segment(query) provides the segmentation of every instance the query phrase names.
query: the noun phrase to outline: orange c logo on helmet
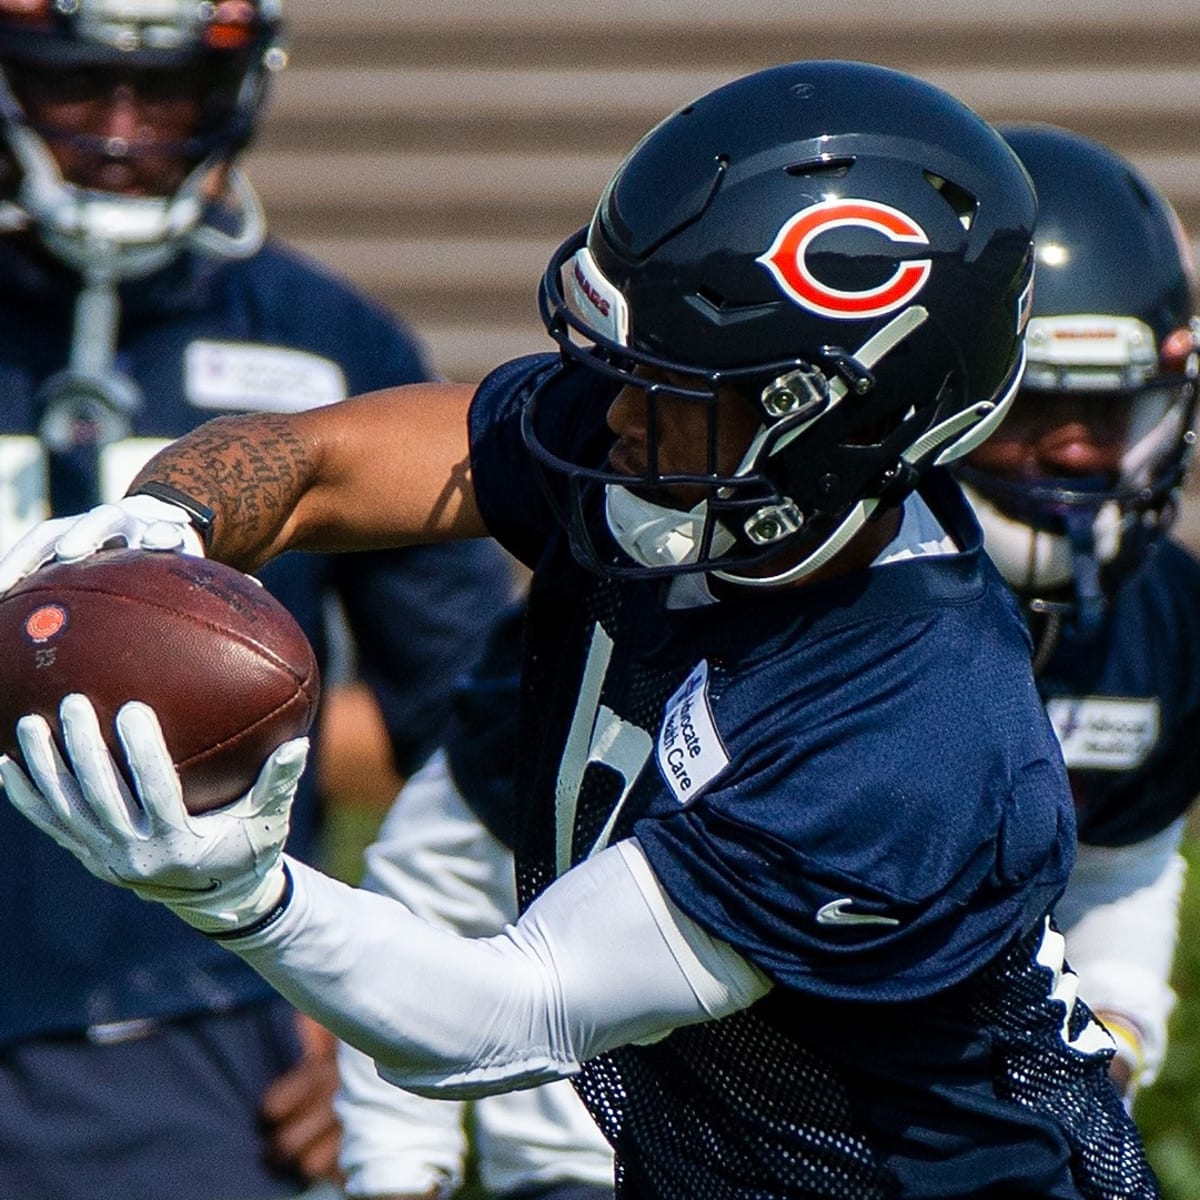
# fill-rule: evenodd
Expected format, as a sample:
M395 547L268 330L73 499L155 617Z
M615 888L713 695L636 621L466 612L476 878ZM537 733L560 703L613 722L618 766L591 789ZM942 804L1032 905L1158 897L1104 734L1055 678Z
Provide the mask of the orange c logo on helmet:
M812 241L822 234L841 227L856 226L874 230L894 242L927 245L930 240L915 220L896 208L871 200L847 198L822 201L795 213L779 230L770 249L756 260L764 264L787 296L806 309L835 319L854 320L883 315L911 301L923 289L932 269L928 258L901 263L887 280L873 288L848 292L823 283L812 274L805 259Z

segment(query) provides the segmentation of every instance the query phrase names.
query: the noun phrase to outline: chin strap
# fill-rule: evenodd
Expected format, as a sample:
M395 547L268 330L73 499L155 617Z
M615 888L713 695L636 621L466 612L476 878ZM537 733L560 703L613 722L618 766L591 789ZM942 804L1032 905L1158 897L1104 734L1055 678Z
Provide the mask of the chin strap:
M64 182L40 139L23 127L10 133L10 140L26 172L16 209L54 257L80 273L83 283L75 305L68 366L42 383L37 399L42 416L38 432L52 452L64 453L81 445L103 446L127 436L131 418L143 401L137 383L115 366L120 316L119 285L126 280L141 278L167 265L189 248L216 259L244 259L259 251L265 239L265 219L260 201L245 175L234 166L228 171L227 188L239 224L231 234L208 222L201 189L218 163L210 158L195 168L174 197L158 199L125 198L84 191Z
M50 501L57 511L74 511L94 504L94 449L125 438L143 398L135 382L115 365L121 309L118 288L123 281L145 277L166 266L188 248L216 258L243 259L257 253L265 239L265 218L260 201L243 173L227 161L228 151L213 151L194 167L173 195L162 197L125 196L78 187L66 181L49 146L31 126L0 69L0 115L4 120L4 136L21 177L15 200L0 201L0 233L31 231L54 258L80 274L82 282L73 317L71 347L66 367L43 382L36 399L41 416L38 432L50 452ZM225 188L239 227L231 234L207 221L212 206L205 193L214 172L226 169Z
M1034 651L1032 659L1032 671L1035 677L1040 676L1057 648L1061 637L1063 625L1063 614L1055 610L1040 610L1035 603L1030 605L1029 620L1030 633L1034 643Z
M680 566L697 561L707 516L707 504L703 500L688 512L660 505L638 496L626 488L609 484L605 489L606 518L611 532L621 549L637 562L646 567ZM728 549L734 542L732 535L720 525L714 525L710 553L715 554Z
M1098 630L1103 621L1107 607L1107 601L1101 583L1101 565L1097 555L1095 532L1095 519L1092 514L1070 512L1064 518L1067 538L1071 548L1076 606L1074 620L1080 634L1088 638Z
M1087 638L1100 631L1108 606L1103 574L1119 555L1125 533L1117 504L1107 500L1099 509L1065 507L1058 517L1059 527L1053 532L1007 514L994 499L980 490L980 472L976 471L971 478L959 480L983 531L985 549L1004 578L1022 600L1037 647L1038 669L1051 655L1063 630Z
M49 453L50 504L53 512L79 511L97 503L95 454L97 449L128 437L134 414L142 407L143 397L137 383L116 364L121 311L119 287L123 280L142 277L164 266L190 247L213 258L240 259L253 255L265 241L265 221L258 198L243 174L234 167L229 174L228 190L240 215L239 227L232 235L200 220L177 229L177 217L205 211L195 203L202 174L198 167L185 187L191 196L128 209L123 220L117 220L120 206L105 200L105 207L75 208L81 222L73 231L63 219L54 224L29 216L46 248L61 261L79 270L82 280L73 315L71 347L66 367L44 380L34 400L41 415L38 432ZM152 233L162 240L142 241Z
M103 446L127 436L132 415L143 403L140 391L133 379L114 368L120 304L114 277L104 269L86 272L75 306L71 349L67 367L44 380L36 399L42 414L38 432L41 439L52 453L66 453L84 441Z
M980 401L952 415L922 435L900 455L894 483L887 496L888 506L901 503L928 467L953 461L975 448L997 427L1012 405L1024 370L1025 361L1023 350L1006 392L996 400ZM714 577L745 587L769 588L790 585L809 575L829 562L881 509L882 497L864 497L851 507L830 535L810 554L783 571L772 575L750 576L724 571L713 571ZM855 357L870 367L925 320L927 313L922 309L901 323L898 319L868 341Z

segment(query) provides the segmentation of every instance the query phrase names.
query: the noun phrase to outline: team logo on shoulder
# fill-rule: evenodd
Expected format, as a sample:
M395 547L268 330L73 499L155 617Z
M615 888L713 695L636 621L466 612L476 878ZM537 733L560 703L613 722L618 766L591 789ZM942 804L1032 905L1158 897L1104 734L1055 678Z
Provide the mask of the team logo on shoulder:
M657 740L657 761L663 777L680 803L688 802L701 792L730 762L715 725L708 698L708 663L703 659L665 705L663 721Z
M807 310L837 319L856 320L884 315L912 301L923 288L933 267L929 258L902 262L885 282L868 289L851 291L835 288L816 279L806 260L812 244L820 235L840 227L863 227L877 232L894 243L929 245L928 236L915 220L896 208L871 200L847 198L822 201L797 212L780 228L770 249L756 260L769 270L784 293Z

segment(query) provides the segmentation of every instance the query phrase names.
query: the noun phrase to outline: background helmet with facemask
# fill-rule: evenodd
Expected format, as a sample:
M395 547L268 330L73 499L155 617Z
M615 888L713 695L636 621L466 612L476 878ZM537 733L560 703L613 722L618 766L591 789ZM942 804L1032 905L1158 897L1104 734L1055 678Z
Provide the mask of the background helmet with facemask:
M1171 206L1133 166L1106 147L1067 131L1043 125L1002 129L1030 173L1038 194L1037 279L1027 340L1028 367L1012 412L983 452L956 468L984 528L986 548L1032 614L1068 620L1085 633L1099 626L1107 601L1173 520L1192 438L1197 372L1194 278L1187 243Z
M555 389L537 391L525 411L525 436L570 529L576 557L605 574L638 575L707 571L748 584L774 586L803 577L829 560L874 515L901 502L927 469L963 454L991 431L1017 383L1022 365L1021 334L1030 282L1034 198L1025 173L999 135L966 106L929 84L894 71L859 63L823 61L773 67L721 87L668 117L635 147L607 186L589 227L559 247L542 282L543 315L562 352L564 371L587 371L644 393L651 410L667 393L708 407L710 443L720 417L717 394L737 393L754 405L762 425L735 472L705 471L673 476L660 471L652 437L645 477L632 479L599 465L562 461L542 443L537 427ZM688 513L660 503L664 487L701 487L705 498Z
M100 425L100 441L116 436L124 424L122 411L138 401L132 384L112 369L119 312L116 285L157 271L187 249L223 258L247 257L259 250L266 232L259 200L233 161L251 137L264 100L268 75L284 65L278 0L0 0L0 124L6 144L7 173L0 210L0 228L10 233L29 231L54 258L81 275L71 364L46 388L49 413L64 409L66 419L44 423L43 433L52 444L80 415L90 415ZM116 138L37 120L36 97L82 106L103 104L113 77L126 78L152 98L172 89L195 95L196 125L175 141ZM139 188L109 190L69 176L59 165L64 156L134 161L155 153L179 162L178 179L160 192Z

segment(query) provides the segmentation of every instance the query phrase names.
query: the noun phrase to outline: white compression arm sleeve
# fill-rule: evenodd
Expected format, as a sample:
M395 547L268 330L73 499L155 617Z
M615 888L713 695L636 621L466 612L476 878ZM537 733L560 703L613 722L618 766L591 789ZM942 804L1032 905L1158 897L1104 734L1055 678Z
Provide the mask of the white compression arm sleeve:
M673 1028L732 1013L764 995L771 984L759 970L683 914L662 890L636 842L626 841L609 848L563 875L503 935L471 939L433 927L393 900L341 884L289 858L295 882L294 898L280 919L258 935L227 943L293 1003L374 1059L383 1077L419 1094L465 1098L534 1085L575 1072L582 1061L627 1042L654 1040Z
M423 920L466 936L490 936L517 919L513 858L510 852L481 824L459 793L440 750L408 781L367 852L364 888L396 898ZM382 1080L369 1057L342 1042L337 1049L341 1084L335 1105L343 1128L339 1160L347 1196L454 1194L461 1187L466 1149L464 1102L416 1095ZM613 1173L612 1151L567 1080L557 1080L539 1087L484 1097L475 1102L472 1115L476 1164L482 1185L492 1195L530 1189L559 1178L610 1187Z
M1144 1087L1155 1079L1165 1053L1168 1019L1177 998L1170 984L1186 865L1179 849L1185 823L1181 820L1160 833L1137 844L1114 848L1080 845L1068 888L1056 908L1056 918L1066 937L1068 962L1080 979L1080 996L1108 1021L1122 1052L1129 1058L1135 1082Z

